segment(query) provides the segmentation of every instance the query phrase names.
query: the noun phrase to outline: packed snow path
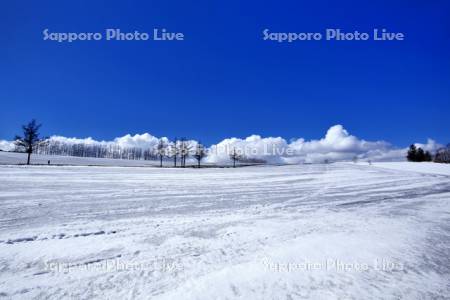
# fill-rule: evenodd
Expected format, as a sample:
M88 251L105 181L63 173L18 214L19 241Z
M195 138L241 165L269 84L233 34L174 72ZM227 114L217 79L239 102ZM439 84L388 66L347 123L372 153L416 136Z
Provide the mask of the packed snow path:
M450 297L450 176L395 170L365 165L341 163L337 164L227 169L170 169L121 167L0 166L0 297L16 299L58 299L62 298L89 299L319 299L442 299Z

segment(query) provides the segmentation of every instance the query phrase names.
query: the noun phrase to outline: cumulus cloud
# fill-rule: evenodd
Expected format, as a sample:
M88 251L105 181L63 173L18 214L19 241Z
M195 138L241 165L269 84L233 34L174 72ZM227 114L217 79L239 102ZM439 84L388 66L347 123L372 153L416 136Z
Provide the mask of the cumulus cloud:
M419 147L426 151L429 151L433 153L437 151L439 149L445 146L443 145L438 143L434 140L432 139L428 139L426 144L416 143L415 144L416 147Z
M167 142L169 141L166 137L158 138L148 133L141 134L137 134L133 135L128 134L122 137L118 137L111 141L97 141L91 137L85 138L70 138L62 136L51 136L49 140L52 142L57 142L71 145L75 144L96 145L114 145L118 146L122 148L133 148L150 149L156 147L160 139L162 139Z
M14 143L10 141L0 140L0 150L7 151L12 151L16 148L15 147Z
M397 148L384 141L367 141L352 135L341 125L335 125L330 127L323 138L309 141L302 138L295 139L290 143L281 137L262 137L258 135L252 135L246 138L228 138L212 146L207 149L208 155L204 161L211 163L230 163L230 154L234 151L243 158L250 160L264 161L273 164L308 163L320 163L326 161L346 161L356 158L360 160L385 161L397 161L405 159L407 148ZM69 138L61 136L51 136L50 141L66 144L109 145L125 148L155 149L161 139L169 143L167 137L159 138L147 133L132 135L128 134L110 141L98 141L90 137L82 139L78 138ZM425 144L417 143L415 145L433 153L442 145L430 139ZM6 141L0 141L0 150L9 151L14 150L14 143ZM195 150L196 141L191 140L187 143Z
M159 138L156 137L148 133L143 133L145 134L136 134L132 136L128 134L122 137L116 138L114 141L114 143L121 147L127 148L133 148L133 147L145 149L152 148L156 147L156 146L159 142ZM167 142L167 138L162 138L165 139Z
M288 143L282 137L273 137L263 138L258 135L252 135L245 139L231 138L226 139L217 144L210 147L208 152L210 152L206 160L207 162L216 163L223 163L230 160L229 155L235 151L240 156L250 159L257 159L266 161L270 163L283 163L282 157L288 148Z
M386 161L397 161L405 159L407 148L396 148L384 141L367 141L356 137L352 135L341 125L334 125L328 129L324 137L318 140L313 140L307 141L302 138L297 139L290 143L280 137L271 137L263 138L257 135L253 135L245 139L233 138L226 139L210 148L209 162L221 163L229 160L229 153L235 150L246 157L264 160L270 163L318 163L326 161L348 161L356 158L361 160ZM416 144L424 149L433 152L442 146L431 139L425 144Z
M324 138L317 140L306 141L303 139L299 139L291 143L290 147L294 149L296 156L304 158L304 162L317 162L327 160L335 161L338 160L349 160L355 157L362 158L369 158L378 154L388 152L392 149L389 143L382 141L378 141L372 142L361 139L349 134L342 125L336 125L329 128Z
M70 145L77 144L93 145L96 144L106 144L109 142L101 141L97 141L90 137L86 138L72 138L61 136L52 136L48 139L53 142L57 142Z

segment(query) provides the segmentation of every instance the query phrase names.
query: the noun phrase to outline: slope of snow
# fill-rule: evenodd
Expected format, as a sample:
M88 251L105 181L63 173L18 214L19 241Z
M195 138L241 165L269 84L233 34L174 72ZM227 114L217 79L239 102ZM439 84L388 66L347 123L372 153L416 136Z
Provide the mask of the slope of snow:
M159 167L159 160L142 160L120 159L103 158L83 157L52 155L43 155L33 154L31 157L31 165L47 165L49 160L52 167L53 166L106 166L129 167ZM0 165L24 165L27 161L27 153L7 152L0 152ZM173 167L173 160L170 158L165 158L163 161L163 167ZM197 166L197 162L194 158L189 157L186 162L186 166ZM219 166L219 164L209 163L204 160L201 163L202 166ZM220 165L221 166L232 166L232 162L229 158L229 160ZM178 157L178 167L180 163Z
M443 299L450 294L450 177L373 166L342 163L338 164L226 169L173 169L65 166L0 166L0 295L14 299L74 298L79 299L284 299Z
M51 155L41 155L33 154L31 157L31 163L38 165L47 165L48 161L50 160L51 165L61 165L84 166L155 166L160 164L156 161L136 160L115 159L101 158L82 157ZM5 152L0 152L0 165L9 165L26 164L27 158L27 153Z
M450 164L445 164L429 162L422 162L418 163L408 162L376 162L372 165L377 167L395 170L417 172L431 174L450 175Z

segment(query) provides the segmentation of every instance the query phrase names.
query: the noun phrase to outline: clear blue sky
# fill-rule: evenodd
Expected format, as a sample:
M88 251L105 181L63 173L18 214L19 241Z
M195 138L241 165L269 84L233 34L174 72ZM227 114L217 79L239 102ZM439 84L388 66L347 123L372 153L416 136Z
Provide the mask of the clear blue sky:
M269 136L321 138L330 125L342 124L353 134L368 140L386 140L401 147L431 137L442 143L450 142L448 115L450 111L450 2L443 0L421 1L239 1L5 1L0 11L0 139L11 139L29 119L36 118L43 123L43 134L110 139L121 135L148 132L157 136L183 136L204 141L209 144L231 136L244 137L254 133ZM322 32L327 28L340 28L345 31L371 31L376 27L405 33L406 41L388 42L334 42L330 41L286 43L280 44L261 40L264 28L274 31ZM151 31L156 27L185 33L185 42L109 42L105 41L58 43L43 40L42 30L48 28L54 32L103 32L105 28L119 28L123 31Z

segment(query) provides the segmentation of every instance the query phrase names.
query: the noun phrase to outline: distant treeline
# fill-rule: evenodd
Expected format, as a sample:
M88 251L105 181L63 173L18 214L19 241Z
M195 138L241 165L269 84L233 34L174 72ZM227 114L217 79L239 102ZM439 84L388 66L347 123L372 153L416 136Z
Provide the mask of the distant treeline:
M412 144L409 148L408 152L406 157L408 161L415 162L424 162L429 161L429 162L433 161L439 163L450 163L450 144L449 144L445 147L438 149L434 155L430 152L428 151L424 151L423 149Z
M38 143L33 149L33 153L44 155L57 155L81 157L104 158L120 159L139 160L156 160L158 157L157 149L144 149L136 147L122 147L118 145L110 144L88 144L80 143L76 144L68 143L48 139Z

